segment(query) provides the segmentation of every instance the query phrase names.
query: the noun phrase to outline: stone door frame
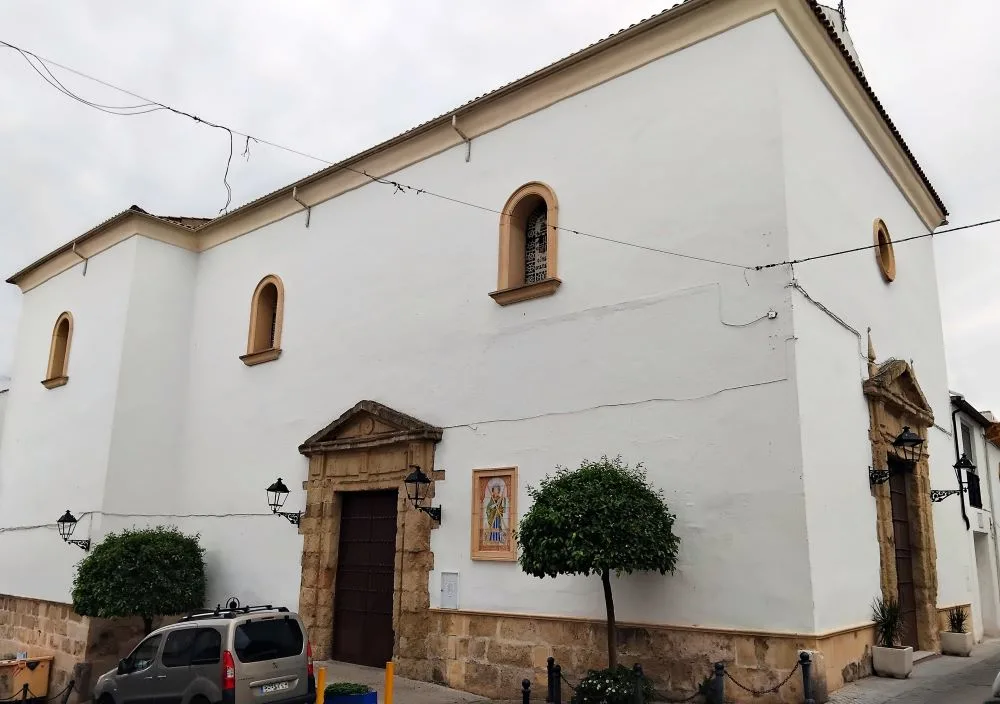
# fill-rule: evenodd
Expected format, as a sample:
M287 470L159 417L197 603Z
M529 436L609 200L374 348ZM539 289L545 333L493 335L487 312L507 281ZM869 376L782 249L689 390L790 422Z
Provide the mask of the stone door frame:
M911 534L912 564L916 603L917 641L920 650L938 651L940 642L937 602L938 586L936 562L936 550L930 494L929 463L927 451L927 429L934 425L933 412L918 384L912 367L903 360L890 360L876 366L874 351L869 337L869 378L862 383L869 410L873 469L888 469L888 457L896 453L891 443L907 425L925 441L923 455L912 471L906 475L908 510ZM879 543L882 598L897 598L897 574L889 483L872 486L877 510L877 538Z
M420 466L432 480L428 496L433 497L434 481L443 480L445 474L434 470L435 445L442 438L443 430L371 400L361 401L303 443L298 450L309 459L309 478L302 484L306 492L306 510L298 528L303 540L299 612L309 634L315 660L329 659L332 653L333 614L340 531L341 494L355 491L394 490L398 492L393 604L394 658L402 674L415 675L426 669L426 642L430 625L427 613L429 606L429 575L434 563L429 540L434 524L426 514L415 509L408 500L403 482L411 464Z

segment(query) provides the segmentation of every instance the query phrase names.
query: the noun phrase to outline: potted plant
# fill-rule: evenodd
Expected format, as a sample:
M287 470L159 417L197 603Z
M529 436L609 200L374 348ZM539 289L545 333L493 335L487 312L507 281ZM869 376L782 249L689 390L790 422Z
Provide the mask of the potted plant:
M906 678L910 675L913 665L913 647L899 645L904 629L901 607L895 599L877 598L873 603L873 620L875 624L875 644L873 648L873 668L876 674L881 677Z
M957 606L948 610L949 630L941 633L941 649L943 654L965 657L969 657L973 646L973 635L966 632L966 624L969 615L964 606Z
M337 682L327 685L324 691L324 704L377 704L377 693L368 685L345 682Z

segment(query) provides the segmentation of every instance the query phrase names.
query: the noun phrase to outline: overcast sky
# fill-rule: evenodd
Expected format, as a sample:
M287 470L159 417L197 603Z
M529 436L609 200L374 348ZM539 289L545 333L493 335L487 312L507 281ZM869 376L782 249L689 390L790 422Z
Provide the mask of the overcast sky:
M473 2L466 0L299 0L295 2L158 0L130 1L0 0L0 39L202 117L333 161L349 156L663 9L667 0L500 0ZM111 116L74 102L47 86L16 52L0 47L0 271L3 277L134 203L156 214L213 216L227 199L222 177L230 142L223 133L164 112L135 117ZM995 40L1000 4L994 0L846 0L848 26L869 79L952 213L954 225L1000 216L1000 119L1000 50ZM937 238L938 266L951 384L981 408L1000 410L1000 298L993 273L1000 260L1000 227L986 227ZM321 168L322 164L254 143L246 160L239 142L230 175L234 207ZM15 286L0 287L0 376L9 373L19 294ZM64 72L56 74L65 84L99 104L130 104L131 99Z

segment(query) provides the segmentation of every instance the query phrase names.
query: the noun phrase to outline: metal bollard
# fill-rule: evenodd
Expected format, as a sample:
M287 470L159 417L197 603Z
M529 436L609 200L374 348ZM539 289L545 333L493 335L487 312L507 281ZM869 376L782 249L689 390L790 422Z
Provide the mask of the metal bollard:
M23 702L27 700L29 691L29 684L25 683L22 688L21 695L21 701Z
M547 703L552 703L554 700L554 680L553 678L555 661L553 656L547 657L547 689L545 701Z
M530 693L531 683L529 679L522 679L522 704L530 704Z
M815 700L812 696L811 669L812 668L811 655L804 651L800 653L799 660L802 670L804 704L815 704Z
M633 685L633 704L644 704L643 695L643 683L644 677L643 670L640 664L636 663L633 667L634 682Z
M714 666L714 676L710 686L710 690L707 699L707 704L724 704L725 694L725 662L717 662Z
M561 681L562 677L561 672L561 665L555 664L553 670L553 680L554 684L553 695L553 700L554 704L562 704L561 689Z

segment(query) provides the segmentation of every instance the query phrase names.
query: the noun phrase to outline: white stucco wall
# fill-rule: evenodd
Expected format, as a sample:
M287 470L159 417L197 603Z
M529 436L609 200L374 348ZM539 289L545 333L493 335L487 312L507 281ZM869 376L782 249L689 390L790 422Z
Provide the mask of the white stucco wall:
M780 55L783 150L790 254L793 259L873 244L873 220L881 216L896 239L928 231L798 49L788 40L774 48ZM822 448L813 445L804 468L807 487L824 486L824 492L809 492L808 510L814 584L854 585L847 595L825 587L817 588L816 627L822 631L869 621L871 599L878 594L878 557L874 549L874 503L868 488L867 470L871 462L867 436L869 421L862 395L857 342L849 339L826 351L826 373L807 374L801 365L798 380L803 433L827 439ZM933 409L937 426L928 432L932 486L946 485L953 465L946 370L933 251L930 238L896 245L897 279L889 286L883 281L871 250L804 263L794 268L794 277L810 296L863 335L870 326L879 362L894 357L912 361L920 384ZM948 506L935 505L934 514L938 552L939 604L969 602L969 589L965 529ZM853 337L796 291L795 298L795 329L798 345L821 346L830 335ZM827 510L829 491L842 502L838 511Z
M550 298L501 309L487 295L496 283L496 217L374 184L313 208L310 228L297 215L200 255L193 328L183 472L184 505L190 513L247 512L264 508L264 488L279 474L296 489L305 475L306 461L294 452L300 442L361 399L370 398L446 428L436 463L448 476L436 489L447 518L432 535L437 569L459 570L461 607L599 616L603 613L599 585L592 580L537 581L521 574L516 565L472 563L468 557L471 470L499 464L520 466L521 508L528 507L524 488L555 467L605 452L647 463L655 482L669 493L683 541L681 572L671 579L635 577L620 587L622 619L797 629L809 626L811 613L802 529L803 513L794 434L779 429L794 421L786 317L731 328L788 306L779 275L761 274L748 286L741 270L666 257L562 233L559 244L560 292ZM776 106L769 96L769 57L759 49L784 30L770 17L670 57L477 139L471 163L459 147L398 173L399 180L498 208L521 183L540 179L555 188L563 224L666 248L740 261L782 255L782 190ZM204 543L221 556L212 573L212 600L237 591L244 600L297 601L301 539L279 518L200 521ZM248 369L236 357L245 350L247 301L257 282L269 272L281 275L287 292L281 360ZM268 560L226 560L236 529ZM736 582L749 591L741 602L723 598ZM640 593L650 598L644 609L626 596ZM705 158L706 150L721 150L726 159ZM438 573L433 574L430 592L437 602Z
M92 529L90 512L99 511L103 500L117 396L127 311L138 239L132 237L90 260L85 277L82 264L32 290L23 297L7 411L0 448L0 529L11 529L0 533L0 564L18 568L0 570L0 593L67 602L75 562L83 555L77 548L61 543L53 523L69 507L80 520L77 537L86 538ZM53 328L58 316L67 309L73 313L74 325L68 364L68 384L48 391L43 385Z

